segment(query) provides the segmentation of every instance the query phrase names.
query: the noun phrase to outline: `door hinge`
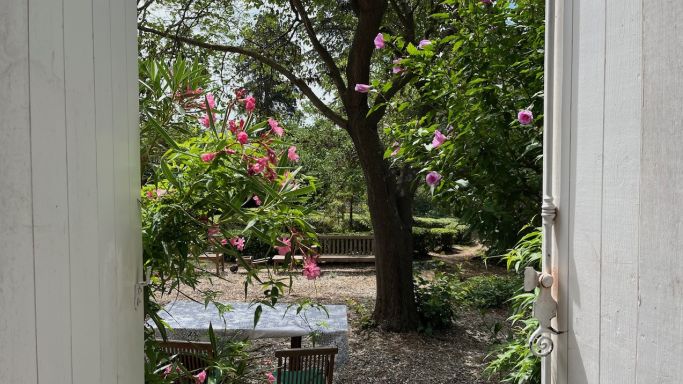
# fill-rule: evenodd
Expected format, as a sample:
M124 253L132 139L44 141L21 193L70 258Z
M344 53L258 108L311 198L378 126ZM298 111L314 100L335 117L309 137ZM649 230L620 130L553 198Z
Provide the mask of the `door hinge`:
M547 273L542 273L538 272L531 267L526 267L524 273L524 290L528 292L533 291L539 287L539 294L533 304L533 317L537 319L539 323L539 327L533 332L529 339L529 347L531 351L535 356L542 357L549 355L554 349L554 343L550 334L560 334L551 325L551 320L557 316L557 303L552 296L551 288L554 282L553 276Z

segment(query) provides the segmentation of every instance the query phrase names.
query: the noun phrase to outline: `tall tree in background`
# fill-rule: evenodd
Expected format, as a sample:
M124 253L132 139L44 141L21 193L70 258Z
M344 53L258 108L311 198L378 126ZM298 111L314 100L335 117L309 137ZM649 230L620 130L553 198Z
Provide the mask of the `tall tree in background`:
M293 0L247 1L239 4L257 6L259 14L277 15L277 32L269 36L256 36L246 33L230 40L233 44L226 44L216 31L235 36L235 30L230 23L238 25L239 20L232 19L223 25L207 10L217 4L198 0L176 0L163 2L179 4L178 18L172 24L148 22L144 16L140 16L139 31L168 39L173 47L180 43L214 52L233 53L253 59L277 72L295 86L321 114L348 133L356 150L366 183L369 209L375 237L377 291L374 319L381 328L394 331L414 330L418 324L412 276L412 205L414 173L409 167L391 168L384 158L385 148L381 138L380 124L386 112L386 103L409 82L410 76L395 75L389 85L376 92L374 97L354 91L355 84L371 84L371 73L375 80L387 79L392 60L401 55L408 42L415 42L419 27L422 37L430 33L423 23L434 10L434 2L415 0L355 0L351 1L313 0ZM380 30L398 38L391 48L395 55L382 54L373 59L375 48L373 40ZM138 7L147 13L152 0L148 0ZM327 100L318 89L327 90L335 98ZM203 26L202 17L210 28Z

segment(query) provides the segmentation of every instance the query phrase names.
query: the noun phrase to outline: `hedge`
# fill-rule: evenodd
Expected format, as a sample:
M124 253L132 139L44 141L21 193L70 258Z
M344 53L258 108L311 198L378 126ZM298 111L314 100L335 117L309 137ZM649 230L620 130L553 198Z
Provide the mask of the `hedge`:
M454 228L431 228L413 227L413 244L415 253L421 257L427 256L429 252L436 251L451 252L453 244L463 243L467 241L467 229L463 226L459 226Z
M458 220L450 218L438 218L418 217L414 217L414 226L424 228L454 228L460 226Z

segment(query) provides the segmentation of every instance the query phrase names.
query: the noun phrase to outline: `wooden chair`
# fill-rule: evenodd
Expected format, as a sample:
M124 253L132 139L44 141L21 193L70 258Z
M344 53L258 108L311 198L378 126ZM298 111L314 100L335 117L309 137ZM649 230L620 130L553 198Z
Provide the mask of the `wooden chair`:
M334 363L335 357L339 350L335 347L329 347L327 348L299 348L275 351L275 355L278 360L276 375L277 384L333 384Z
M221 276L221 271L224 272L225 270L225 261L224 256L222 253L211 251L212 252L207 252L199 256L199 260L209 261L215 264L216 268L216 275Z
M214 357L214 352L210 343L204 342L193 342L173 340L164 341L162 340L158 340L159 347L171 356L176 356L174 359L184 366L190 372L200 371L204 369L208 366L208 361Z

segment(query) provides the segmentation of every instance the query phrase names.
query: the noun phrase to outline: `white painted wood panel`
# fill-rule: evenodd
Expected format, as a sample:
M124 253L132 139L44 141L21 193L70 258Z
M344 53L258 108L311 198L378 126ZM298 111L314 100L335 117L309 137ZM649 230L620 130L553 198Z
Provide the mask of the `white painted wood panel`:
M643 0L643 87L641 164L640 173L640 194L641 198L640 219L639 299L637 383L680 384L683 377L683 226L680 203L683 198L683 110L681 106L683 94L683 3L677 0Z
M113 123L114 189L114 202L115 214L114 229L116 234L117 270L120 283L117 287L117 306L131 306L133 302L133 292L131 288L134 277L126 276L128 259L132 256L130 241L127 231L130 221L130 212L127 201L130 179L128 174L129 164L120 160L129 157L129 132L126 126L127 120L126 50L125 33L125 21L125 6L123 2L110 1L111 35L111 50L113 58L118 58L117 64L112 66L112 97ZM114 330L117 336L117 379L119 383L126 382L128 375L124 370L129 361L128 350L122 342L131 328L128 322L128 315L124 313L117 313Z
M128 151L125 159L136 159L136 161L127 161L126 174L128 178L126 194L126 206L128 210L128 223L125 230L127 234L134 232L139 236L129 236L129 250L126 261L123 267L124 285L133 286L143 279L142 266L142 247L140 206L138 202L140 194L140 151L139 147L138 82L137 12L135 2L124 2L124 17L125 21L123 38L125 49L124 61L125 76L122 82L125 86L126 104L126 120L123 125L128 129L127 135ZM126 343L120 350L125 356L124 365L127 369L122 377L122 382L135 382L138 378L136 374L144 370L144 362L136 352L144 349L143 327L140 321L143 317L143 308L141 304L136 311L130 311L122 312L125 316L126 336L130 342ZM134 201L130 203L131 196Z
M134 3L115 0L11 0L10 6L0 6L0 78L6 90L0 98L0 214L0 383L141 383L143 379L142 308L133 308L134 284L140 277L142 251L139 217L139 164L137 123L136 12Z
M560 280L560 324L566 323L567 346L559 343L555 382L563 384L588 383L634 383L639 384L680 383L683 376L683 265L683 225L679 205L683 195L683 111L680 106L683 91L683 2L671 0L584 0L573 2L572 61L572 82L562 86L572 94L572 112L567 116L566 105L556 106L556 113L562 113L561 128L572 133L568 139L564 135L560 144L563 153L570 147L569 158L562 157L562 162L569 163L569 172L564 165L557 167L561 187L558 244L568 242L569 250L558 246L556 260L560 268L567 266L559 275L567 274L566 291ZM567 352L567 360L558 357Z
M99 340L100 312L94 309L99 300L99 259L92 254L98 249L97 180L97 143L95 126L92 4L91 0L70 0L64 2L63 14L64 22L65 92L66 118L66 139L69 203L69 228L71 292L72 383L91 383L100 378L100 348L91 348L93 340Z
M558 302L558 315L554 322L555 329L563 331L568 329L569 309L568 291L569 263L568 255L570 247L571 216L571 184L566 176L570 174L572 167L571 161L573 148L571 146L572 130L564 127L571 127L573 122L576 102L574 71L577 56L574 55L573 32L578 27L574 22L574 2L570 0L556 1L554 63L562 63L554 68L553 104L553 183L554 200L557 208L557 214L554 227L553 268L556 283L553 287L553 296ZM554 336L555 351L551 356L551 382L567 383L568 341L567 333ZM566 257L556 257L562 254Z
M32 0L28 3L29 15L29 31L31 128L34 240L37 340L38 381L49 380L56 384L72 382L71 359L71 289L68 210L69 206L66 138L64 44L62 1L46 0Z
M110 30L111 26L110 9L110 0L93 0L93 24L94 54L97 59L94 66L95 82L95 131L97 139L97 162L98 232L99 273L99 307L101 313L105 313L111 308L115 308L117 304L117 283L118 279L115 223L116 211L114 205L114 179L112 85L112 62ZM99 341L100 345L100 384L117 384L118 354L116 347L118 338L117 316L101 316Z
M3 382L16 383L37 381L33 240L31 185L31 154L29 105L28 36L28 16L26 4L22 1L11 1L0 6L0 82L5 90L0 93L0 142L2 146L0 154L0 377Z
M639 58L641 50L641 0L607 0L606 4L605 83L603 164L602 211L601 289L600 328L600 383L633 383L635 378L638 281L637 277L638 253L638 217L639 195L641 96L641 62Z
M601 229L603 160L602 152L603 142L603 126L605 44L605 9L603 1L583 1L574 6L573 13L576 20L573 45L580 55L573 72L573 78L576 82L576 98L573 106L571 128L571 185L569 215L570 214L568 275L566 284L569 295L567 305L568 327L573 331L567 335L567 368L569 373L568 382L574 384L593 384L599 381L600 326L600 252L602 241Z

